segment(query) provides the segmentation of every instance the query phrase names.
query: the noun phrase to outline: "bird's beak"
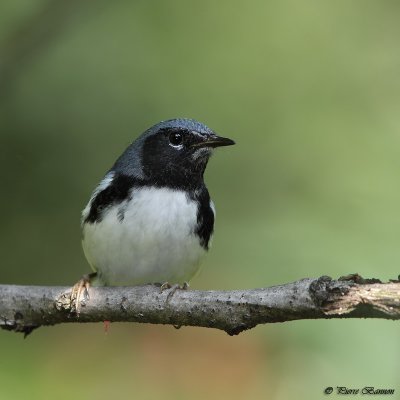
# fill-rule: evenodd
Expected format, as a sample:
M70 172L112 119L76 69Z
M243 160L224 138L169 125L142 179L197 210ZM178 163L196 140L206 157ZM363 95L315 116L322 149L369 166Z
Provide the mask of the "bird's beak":
M196 143L191 146L197 148L209 147L213 148L218 147L233 145L236 143L233 140L213 134L206 137L204 141L197 143Z

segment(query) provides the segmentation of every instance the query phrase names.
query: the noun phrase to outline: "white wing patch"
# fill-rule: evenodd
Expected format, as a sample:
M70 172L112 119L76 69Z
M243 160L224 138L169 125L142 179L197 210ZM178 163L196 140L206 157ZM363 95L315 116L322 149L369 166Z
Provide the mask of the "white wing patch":
M210 208L212 209L214 216L214 220L216 217L216 211L214 203L211 199L210 202Z
M88 216L90 212L91 206L94 199L97 195L99 193L105 189L112 183L115 173L113 172L109 172L102 180L93 192L89 201L85 208L82 212L81 221L81 225Z

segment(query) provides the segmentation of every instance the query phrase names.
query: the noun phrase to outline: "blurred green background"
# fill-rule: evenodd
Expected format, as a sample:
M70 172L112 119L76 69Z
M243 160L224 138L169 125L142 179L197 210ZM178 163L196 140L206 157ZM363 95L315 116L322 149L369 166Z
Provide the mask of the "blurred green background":
M3 0L0 4L0 128L1 222L0 227L1 283L59 285L71 285L89 269L80 246L80 212L97 182L127 145L146 128L163 119L186 116L200 120L224 136L236 139L237 146L219 151L209 164L206 179L218 212L213 247L192 287L196 289L224 289L262 287L322 275L338 276L354 272L387 280L400 274L400 112L400 2L362 0L252 1L93 1ZM134 324L112 324L107 336L101 324L85 325L73 324L39 329L24 341L20 335L0 331L0 399L123 399L127 398L198 399L321 399L326 386L394 388L397 393L390 398L400 398L399 323L380 320L318 320L262 326L235 337L207 329L165 327Z

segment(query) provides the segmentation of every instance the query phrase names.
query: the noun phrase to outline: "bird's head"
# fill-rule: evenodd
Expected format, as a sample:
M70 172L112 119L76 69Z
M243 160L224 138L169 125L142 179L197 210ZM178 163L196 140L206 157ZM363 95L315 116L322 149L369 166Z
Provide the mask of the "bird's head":
M126 151L117 162L115 166L122 166L136 177L151 181L156 184L178 187L196 185L198 181L202 181L205 168L214 148L234 144L233 140L219 136L205 125L193 119L172 119L167 121L163 121L153 126L143 133Z

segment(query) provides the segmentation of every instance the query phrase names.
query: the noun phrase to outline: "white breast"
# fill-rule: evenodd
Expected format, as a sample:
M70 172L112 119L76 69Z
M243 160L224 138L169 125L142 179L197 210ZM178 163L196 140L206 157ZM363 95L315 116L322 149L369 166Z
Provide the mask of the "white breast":
M184 192L163 188L141 188L133 191L130 202L125 201L116 207L111 207L104 215L102 221L91 224L83 224L83 246L86 257L94 269L100 273L100 277L107 285L130 285L159 282L182 283L191 279L198 269L200 260L206 251L200 246L198 238L194 233L197 221L197 203L189 199Z

